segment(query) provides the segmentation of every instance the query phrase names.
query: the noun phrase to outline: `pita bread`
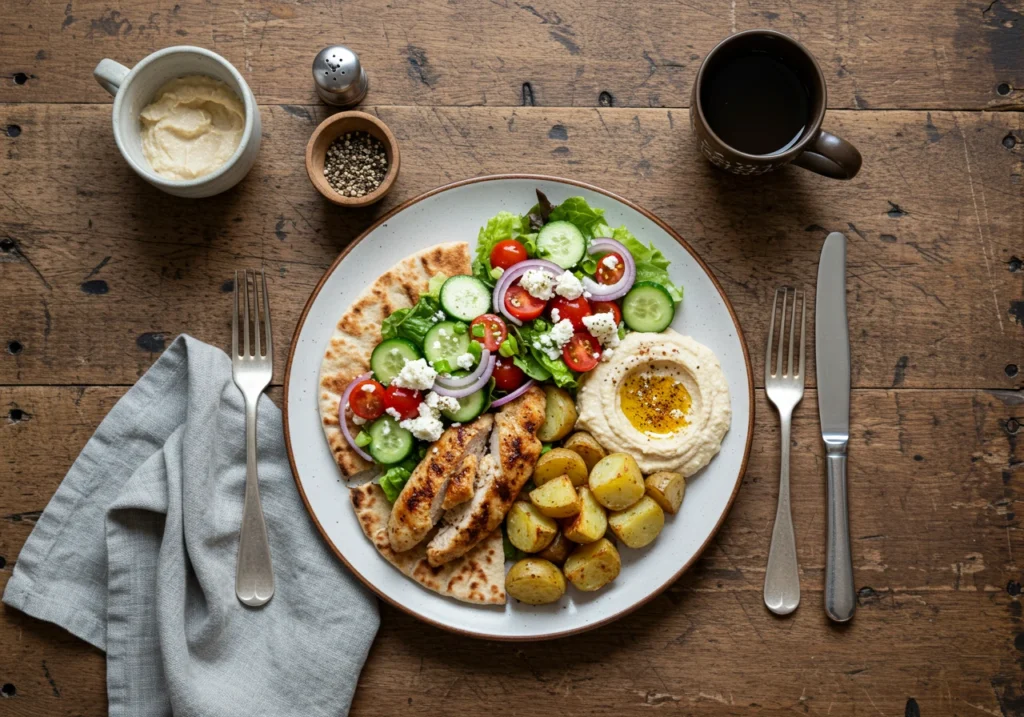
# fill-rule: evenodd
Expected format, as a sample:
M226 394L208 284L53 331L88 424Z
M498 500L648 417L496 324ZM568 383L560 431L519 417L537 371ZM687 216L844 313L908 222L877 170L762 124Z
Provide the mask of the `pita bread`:
M323 428L333 455L343 474L348 477L369 468L371 464L359 457L346 442L339 425L338 410L341 395L354 378L369 371L369 360L373 349L382 339L380 329L383 320L398 309L412 306L417 302L421 293L427 289L430 278L439 273L449 276L472 273L469 246L467 242L451 242L437 245L407 257L375 280L352 304L337 323L321 365L319 405ZM350 422L349 428L354 434L360 429Z
M502 605L506 603L504 557L500 528L496 530L465 555L436 568L431 566L426 557L426 545L433 536L434 530L418 546L398 554L391 549L387 528L391 508L382 489L376 484L368 483L350 488L351 501L364 533L385 559L407 576L432 591L468 603L490 605Z

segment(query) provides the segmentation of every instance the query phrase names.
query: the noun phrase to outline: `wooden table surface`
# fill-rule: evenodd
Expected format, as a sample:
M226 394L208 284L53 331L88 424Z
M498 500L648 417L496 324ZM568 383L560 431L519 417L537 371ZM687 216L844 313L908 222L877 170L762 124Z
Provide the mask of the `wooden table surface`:
M549 643L511 645L455 637L382 606L382 627L359 683L352 714L766 714L1024 715L1024 634L1021 512L1024 337L1024 4L1019 0L728 1L400 0L205 0L5 0L0 7L0 361L0 586L6 583L36 519L102 417L180 331L223 346L228 338L230 280L236 267L263 266L272 278L280 380L296 317L320 275L348 242L390 207L438 184L499 171L547 173L596 183L647 206L679 231L712 267L735 307L749 341L757 386L755 438L742 489L723 528L695 567L645 608L599 631ZM793 509L798 538L804 603L794 616L780 620L763 608L761 592L777 487L778 427L762 388L768 302L780 283L813 289L822 239L833 229L848 234L853 383L849 489L858 613L851 625L831 626L821 609L824 554L824 469L812 373L793 428ZM260 102L264 136L258 164L236 190L198 203L168 197L139 180L118 155L111 133L110 98L89 76L103 56L131 65L155 49L183 42L212 48L238 66ZM791 167L765 178L737 178L712 169L693 149L688 122L689 93L701 58L730 31L771 27L799 37L819 59L831 90L825 126L859 146L865 167L853 181L839 183ZM320 47L340 41L359 51L372 80L366 108L386 121L401 142L402 171L392 195L376 208L348 212L325 203L306 178L302 151L315 124L329 113L313 92L308 66ZM4 607L0 621L0 715L103 715L106 710L104 655L59 629Z

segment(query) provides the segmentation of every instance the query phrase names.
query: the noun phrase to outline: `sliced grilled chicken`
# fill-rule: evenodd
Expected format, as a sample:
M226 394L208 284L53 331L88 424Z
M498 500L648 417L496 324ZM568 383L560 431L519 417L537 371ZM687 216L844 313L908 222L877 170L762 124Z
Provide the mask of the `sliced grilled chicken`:
M388 536L392 549L396 552L403 552L414 547L423 540L443 514L443 503L450 479L462 470L466 457L472 455L476 461L486 450L488 437L491 433L494 418L488 413L468 424L447 429L438 440L429 448L426 456L416 467L394 504L388 523Z
M474 493L474 483L476 478L479 460L477 455L471 453L466 455L460 467L450 478L442 505L442 509L446 511L471 499Z
M534 387L519 398L503 407L494 418L495 427L491 435L490 452L480 460L472 500L457 506L445 514L442 525L427 547L428 562L435 567L462 556L498 527L518 494L532 473L540 454L542 445L536 434L544 420L546 400L542 390Z

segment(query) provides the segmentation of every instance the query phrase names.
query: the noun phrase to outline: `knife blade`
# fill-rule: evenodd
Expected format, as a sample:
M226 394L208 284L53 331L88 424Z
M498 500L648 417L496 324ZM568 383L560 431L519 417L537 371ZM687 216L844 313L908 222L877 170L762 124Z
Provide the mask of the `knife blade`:
M846 307L846 236L834 231L826 238L820 258L816 291L815 348L819 415L827 462L827 526L826 567L824 601L826 613L833 621L844 622L852 618L856 606L849 532L846 471L850 400L850 352L848 322Z

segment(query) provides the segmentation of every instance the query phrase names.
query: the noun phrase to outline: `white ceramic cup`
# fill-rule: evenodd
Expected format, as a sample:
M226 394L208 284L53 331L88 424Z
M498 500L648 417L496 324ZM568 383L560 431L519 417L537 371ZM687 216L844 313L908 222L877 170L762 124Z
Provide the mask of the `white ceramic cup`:
M102 59L92 73L100 85L114 96L113 111L113 134L121 154L138 175L153 185L172 195L190 198L208 197L222 192L234 186L248 173L255 161L261 143L261 124L259 110L253 94L240 73L227 60L213 52L196 46L173 46L150 54L130 69L110 59ZM212 173L191 180L177 180L163 177L154 172L143 154L140 136L140 113L155 97L157 91L171 79L194 74L205 75L224 82L237 94L244 104L245 120L243 135L238 148L224 165Z

